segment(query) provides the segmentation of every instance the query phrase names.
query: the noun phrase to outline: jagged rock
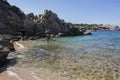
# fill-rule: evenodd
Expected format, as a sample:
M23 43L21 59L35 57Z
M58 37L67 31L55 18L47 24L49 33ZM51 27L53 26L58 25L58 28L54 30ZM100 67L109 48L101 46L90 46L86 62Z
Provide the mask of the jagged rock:
M15 6L11 6L8 2L1 0L0 1L0 34L13 34L11 35L15 34L14 35L18 33L19 31L20 33L20 30L24 28L23 25L24 16L25 16L23 12L18 8Z
M13 44L9 42L5 41L0 41L0 66L2 66L5 62L6 64L7 59L6 59L9 53L9 52L14 50Z
M68 23L58 17L57 14L54 13L50 10L45 10L43 14L35 15L32 13L25 15L19 8L15 6L11 6L7 1L2 1L4 0L0 1L0 34L9 34L14 36L18 36L25 37L28 39L32 36L32 37L36 37L36 36L40 38L40 37L44 37L46 34L50 34L57 35L60 33L62 33L62 37L63 36L83 35L83 31L80 31L79 28L75 27L74 26L72 23Z
M63 36L67 36L76 35L84 34L78 30L80 29L75 27L74 26L72 23L68 23L61 19L59 19L59 18L56 14L49 10L45 10L44 13L39 15L40 16L36 16L32 13L31 13L27 15L26 14L25 25L25 31L27 35L33 36L38 33L41 33L42 35L38 35L40 36L44 36L43 35L44 34L48 34L59 35L57 34L62 33Z

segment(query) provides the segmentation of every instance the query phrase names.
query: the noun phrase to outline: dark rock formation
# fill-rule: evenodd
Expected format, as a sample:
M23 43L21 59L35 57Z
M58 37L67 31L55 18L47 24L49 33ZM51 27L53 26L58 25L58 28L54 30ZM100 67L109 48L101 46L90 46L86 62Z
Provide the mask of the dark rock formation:
M35 38L32 39L35 39L36 38L37 35L37 38L43 37L47 36L46 35L46 34L50 34L55 35L62 34L62 36L70 36L79 35L83 35L83 32L85 31L80 31L79 28L75 27L74 26L72 23L65 22L64 20L60 19L59 18L56 14L49 10L45 10L43 14L37 15L35 15L32 13L25 15L19 8L15 6L11 6L7 1L1 0L0 3L0 34L7 34L15 36L20 36L25 37L25 35L27 39L31 38L31 37L35 37Z
M13 45L10 41L14 39L14 40L19 39L14 37L17 36L22 35L23 34L19 31L24 28L23 25L24 16L25 16L23 12L20 11L20 9L14 6L12 6L5 0L0 0L0 66L2 66L5 62L6 64L7 59L5 58L8 56L9 52L14 50L14 49Z
M57 15L51 11L49 10L45 10L44 13L38 16L36 16L32 13L31 13L27 15L26 16L25 23L24 21L25 27L25 29L26 35L33 36L45 36L45 34L50 34L57 35L61 33L63 37L64 36L68 36L79 35L83 35L83 31L80 31L79 28L75 27L74 26L72 23L68 23L63 20L59 19Z
M8 55L10 52L11 51L15 50L14 49L13 44L7 41L0 41L0 66L1 66L6 63L7 59L6 59Z
M8 0L0 0L0 65L2 65L6 59L7 56L11 50L14 50L13 46L11 42L20 40L21 39L37 39L41 37L44 37L49 34L49 35L54 36L67 36L82 35L84 34L84 30L82 30L80 31L78 27L73 27L75 26L71 23L68 23L63 20L59 19L59 18L56 14L49 10L45 10L43 14L37 15L33 15L35 14L31 13L27 15L24 14L19 8L15 6L11 6L7 1Z
M25 16L23 12L18 8L16 6L12 6L7 2L3 0L0 0L0 34L7 34L16 35L14 36L18 35L22 35L23 34L19 31L22 30L24 28L23 25L23 21Z
M0 66L4 64L4 62L5 64L7 60L6 57L8 56L9 52L14 50L13 44L10 42L14 41L22 39L21 38L20 36L21 36L24 34L20 31L24 29L24 20L25 16L23 12L18 8L16 6L12 6L5 0L0 0Z

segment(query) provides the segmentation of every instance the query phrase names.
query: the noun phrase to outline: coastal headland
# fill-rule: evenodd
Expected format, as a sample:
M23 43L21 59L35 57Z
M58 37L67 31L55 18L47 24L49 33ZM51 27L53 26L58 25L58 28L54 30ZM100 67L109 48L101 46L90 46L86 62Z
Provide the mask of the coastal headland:
M53 12L50 10L45 10L43 14L35 15L32 13L26 14L17 7L10 4L5 0L0 0L0 80L120 80L120 59L116 57L106 54L101 54L93 53L89 54L86 52L80 55L77 54L68 56L67 53L68 48L64 47L62 47L58 44L54 44L55 41L54 38L65 37L81 36L85 36L92 35L92 31L97 31L120 30L120 27L116 25L108 24L74 24L70 22L66 22L64 19L60 19L57 14ZM42 40L37 43L37 44L31 41L33 40ZM61 54L61 53L66 50L66 54ZM79 60L76 59L75 56L79 57ZM68 51L72 53L72 50L68 49L70 50Z

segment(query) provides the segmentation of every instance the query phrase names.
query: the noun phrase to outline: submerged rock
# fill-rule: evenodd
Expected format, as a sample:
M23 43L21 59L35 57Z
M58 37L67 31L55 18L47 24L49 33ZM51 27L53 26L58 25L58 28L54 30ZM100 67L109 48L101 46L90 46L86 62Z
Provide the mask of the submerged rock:
M25 55L25 60L27 60L29 62L39 61L47 59L49 56L50 58L51 53L45 50L41 49L38 47L33 47L31 48L26 51L25 51L23 55Z

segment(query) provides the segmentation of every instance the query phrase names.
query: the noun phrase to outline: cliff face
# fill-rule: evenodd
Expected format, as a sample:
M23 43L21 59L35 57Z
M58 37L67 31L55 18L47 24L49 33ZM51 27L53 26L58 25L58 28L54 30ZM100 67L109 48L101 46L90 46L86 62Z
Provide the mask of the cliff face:
M24 13L21 12L20 9L14 6L12 6L7 2L4 0L0 0L0 66L7 62L6 58L10 51L14 50L12 42L11 44L10 41L12 38L12 36L16 36L21 35L23 34L19 31L22 29L24 29L23 24L24 22L23 21L25 16Z
M11 6L8 2L1 0L0 1L0 33L2 34L6 33L4 34L8 34L17 35L21 33L19 33L20 29L23 29L23 20L25 15L24 14L21 10L20 12L20 9L14 6Z
M57 15L51 11L46 9L44 13L39 15L40 16L34 16L34 14L33 13L26 15L17 7L16 6L12 6L5 0L0 0L0 63L1 63L0 65L2 65L6 59L6 58L10 51L14 49L12 44L11 41L19 40L24 37L26 37L26 39L30 38L32 35L32 38L37 37L37 38L44 37L48 34L55 36L56 35L68 36L75 35L79 35L84 33L80 31L79 32L79 28L74 27L72 23L67 23L63 20L59 19Z
M31 13L27 15L26 14L25 25L25 31L27 35L40 35L42 36L44 34L50 34L57 35L61 33L62 35L66 36L75 35L79 35L83 33L79 31L79 28L73 27L75 26L71 23L68 23L63 20L59 19L59 18L56 14L49 10L45 10L43 14L41 14L38 16L36 16L32 13Z
M36 16L32 13L25 15L19 8L15 6L11 6L8 2L1 0L0 3L0 33L3 34L10 34L16 36L27 36L28 38L32 36L36 36L41 37L45 36L46 34L59 35L57 34L65 36L79 35L82 35L83 33L83 31L80 31L79 28L75 27L74 26L72 23L68 23L63 20L62 20L57 16L58 15L49 10L45 10L43 14L41 14L38 16Z
M104 24L99 25L95 24L96 25L82 24L74 24L66 22L58 17L57 14L56 14L49 10L45 10L43 14L37 15L35 15L32 13L25 15L19 8L15 6L11 6L8 2L5 1L7 0L0 0L0 34L7 34L15 36L27 36L27 38L31 37L32 36L43 37L47 35L45 34L59 35L66 36L83 35L85 31L90 29L99 30L113 30L118 29L118 26L110 25L102 25ZM75 27L76 26L78 27Z

